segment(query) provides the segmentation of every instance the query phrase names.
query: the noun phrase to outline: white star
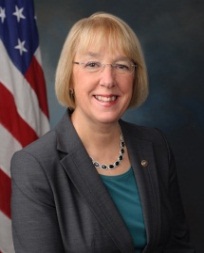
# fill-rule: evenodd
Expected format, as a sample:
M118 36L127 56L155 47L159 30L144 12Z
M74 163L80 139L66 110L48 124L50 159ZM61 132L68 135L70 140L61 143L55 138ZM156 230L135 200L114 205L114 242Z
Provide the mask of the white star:
M24 47L25 43L25 41L20 41L22 40L18 39L18 45L14 47L16 48L14 49L18 49L20 53L21 56L23 53L23 52L27 52L28 50Z
M1 6L0 9L0 14L1 22L4 23L4 19L6 18L5 9L4 10Z
M22 11L23 13L24 8L19 9L18 6L15 6L15 10L17 10L12 14L15 15L17 17L17 21L20 22L20 19L24 19L27 18L23 15Z

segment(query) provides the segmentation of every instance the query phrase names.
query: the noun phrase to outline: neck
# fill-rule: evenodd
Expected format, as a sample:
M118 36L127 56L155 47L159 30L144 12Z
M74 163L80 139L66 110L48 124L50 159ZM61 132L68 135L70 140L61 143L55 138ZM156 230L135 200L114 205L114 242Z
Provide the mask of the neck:
M102 165L108 165L116 163L119 159L119 151L121 151L120 143L120 137L122 133L120 127L119 121L113 123L103 124L95 124L86 120L84 122L82 118L79 119L73 114L71 119L76 131L78 134L87 152L93 163L96 162L101 166L95 166L99 174L108 175L118 175L123 173L129 169L130 165L128 154L126 147L124 145L124 152L122 157L122 161L118 164L120 165L113 167L116 169L101 169Z
M120 147L118 156L116 160L110 164L101 164L97 161L92 158L91 157L92 161L92 162L96 169L104 169L102 170L112 169L110 170L117 168L123 160L124 156L125 149L125 145L124 140L122 134L120 137Z
M71 118L73 124L79 136L86 148L93 145L95 147L97 146L98 150L101 146L103 148L109 146L109 144L114 143L114 142L118 143L119 137L120 139L121 131L120 126L118 120L117 122L109 123L101 123L87 122L89 121L83 122L83 120L78 121L74 114L73 114Z

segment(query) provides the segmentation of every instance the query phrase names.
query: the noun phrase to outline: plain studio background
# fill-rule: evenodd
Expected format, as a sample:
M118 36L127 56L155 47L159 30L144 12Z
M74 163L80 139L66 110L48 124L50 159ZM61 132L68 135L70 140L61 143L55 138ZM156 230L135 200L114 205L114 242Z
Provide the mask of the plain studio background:
M97 11L105 11L117 15L126 21L136 32L142 44L149 73L150 87L150 96L144 105L139 109L129 111L123 118L136 123L160 128L166 135L173 149L177 163L179 180L184 206L191 234L192 240L196 247L198 253L203 253L204 245L204 134L204 37L203 29L204 25L204 0L196 0L117 0L35 0L42 57L47 87L51 127L55 125L61 117L65 109L60 106L55 98L54 85L55 71L61 49L68 31L73 24L79 19L87 16Z

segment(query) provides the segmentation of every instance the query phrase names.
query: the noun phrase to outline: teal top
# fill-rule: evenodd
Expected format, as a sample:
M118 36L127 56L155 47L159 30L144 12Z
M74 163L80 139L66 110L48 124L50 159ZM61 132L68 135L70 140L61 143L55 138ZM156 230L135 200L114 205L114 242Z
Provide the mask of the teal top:
M116 206L128 228L133 240L135 249L135 253L141 253L144 248L147 242L146 233L141 203L139 193L136 182L133 170L131 167L127 172L121 175L111 176L100 175Z

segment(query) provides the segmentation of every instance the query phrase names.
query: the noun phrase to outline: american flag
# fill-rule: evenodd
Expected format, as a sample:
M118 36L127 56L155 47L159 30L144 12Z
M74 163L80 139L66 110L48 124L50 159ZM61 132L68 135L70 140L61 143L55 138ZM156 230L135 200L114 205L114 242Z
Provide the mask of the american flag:
M48 109L44 76L41 64L38 33L36 23L33 0L0 0L0 253L13 253L14 251L12 240L11 225L11 216L10 203L11 191L10 168L10 160L14 152L20 149L30 143L49 130Z

